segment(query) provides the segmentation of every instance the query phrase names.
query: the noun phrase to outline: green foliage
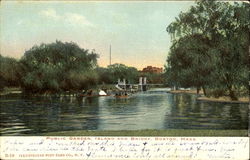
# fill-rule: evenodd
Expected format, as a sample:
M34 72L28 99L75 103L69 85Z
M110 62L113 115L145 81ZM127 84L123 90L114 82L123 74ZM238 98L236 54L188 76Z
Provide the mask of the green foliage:
M60 41L56 41L55 43L47 44L42 44L39 46L33 46L30 50L26 51L20 62L23 74L22 81L22 86L26 91L33 92L41 92L52 91L57 92L63 90L79 90L87 88L90 86L95 84L97 80L97 76L93 71L96 67L97 59L98 55L92 51L92 52L81 48L76 44L72 42L68 43L64 43Z
M164 74L160 73L142 73L141 76L146 77L147 77L147 83L156 84L161 84L165 83Z
M124 78L130 82L128 83L135 83L137 82L138 84L139 74L139 73L137 69L133 67L129 67L123 64L116 64L118 63L110 65L107 68L107 70L109 74L109 79L110 79L112 83L117 83L117 80L120 79L122 80Z
M173 85L185 87L190 87L194 86L198 88L207 84L209 80L209 76L211 75L211 71L213 67L212 62L211 64L212 59L211 55L210 55L206 53L209 47L209 43L207 39L201 35L197 34L193 34L195 35L186 36L182 38L180 38L177 42L172 45L170 53L167 62L168 60L167 72L168 72L167 76L169 76L170 80L174 82L174 84Z
M217 88L215 89L209 89L207 92L207 96L209 97L213 97L218 98L225 95L225 89Z
M124 77L129 83L139 83L139 78L140 76L147 77L147 82L150 83L157 84L161 84L165 83L164 74L160 73L140 73L137 69L133 67L129 67L123 64L115 64L111 65L106 68L104 68L100 67L96 68L96 71L99 76L99 84L116 84L118 79L123 80Z
M12 87L16 87L20 85L20 83L21 71L19 66L19 62L13 58L5 57L4 57L0 55L0 89L3 89L4 86Z
M237 100L237 96L236 94L241 87L248 88L248 78L249 60L248 56L249 36L250 25L249 20L249 14L250 10L249 3L236 3L232 4L228 2L207 1L202 0L196 2L196 5L191 7L189 11L185 13L180 13L176 20L167 27L167 31L171 34L173 44L171 48L169 56L167 60L166 72L167 80L175 82L172 85L186 86L207 87L220 90L223 89L225 90L223 94L228 94L233 100Z
M99 84L112 84L114 83L113 80L112 76L108 68L98 67L99 68L95 68L97 69L95 70L98 75L99 78L98 81Z
M116 84L118 80L118 79L123 80L124 77L129 83L133 83L135 84L139 83L139 78L140 76L147 77L147 82L149 83L160 84L164 83L164 75L160 73L140 73L137 69L133 67L129 67L123 64L112 64L114 65L110 65L106 68L104 68L100 67L96 68L96 71L99 76L99 84Z

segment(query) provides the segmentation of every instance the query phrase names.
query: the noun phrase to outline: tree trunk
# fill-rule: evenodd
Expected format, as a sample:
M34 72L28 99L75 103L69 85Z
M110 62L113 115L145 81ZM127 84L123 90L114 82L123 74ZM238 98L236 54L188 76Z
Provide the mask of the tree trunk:
M207 96L206 89L204 86L202 86L203 92L205 96Z
M227 74L225 79L227 84L226 85L228 89L229 93L229 96L231 100L236 101L238 100L238 98L235 94L234 90L231 88L233 88L231 84L232 83L228 83L232 81L229 81L230 78L228 74Z
M238 100L238 98L235 94L235 93L231 88L230 86L229 91L229 95L231 99L231 100L236 101Z
M197 95L199 95L200 87L197 87Z

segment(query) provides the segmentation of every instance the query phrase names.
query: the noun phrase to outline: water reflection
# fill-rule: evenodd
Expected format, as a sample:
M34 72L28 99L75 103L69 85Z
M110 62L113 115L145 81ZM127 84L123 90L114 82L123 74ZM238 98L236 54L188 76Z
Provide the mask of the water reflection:
M37 97L15 96L6 96L0 97L1 113L1 135L37 134L55 131L78 130L125 130L148 129L247 129L248 125L248 108L247 104L228 104L201 102L196 102L196 95L176 94L170 94L163 91L159 91L155 90L142 93L138 93L128 98L102 97Z
M173 100L171 106L171 114L166 114L165 119L165 128L182 129L247 129L248 123L247 117L248 109L247 104L226 104L210 102L196 102L194 95L178 94L173 96Z

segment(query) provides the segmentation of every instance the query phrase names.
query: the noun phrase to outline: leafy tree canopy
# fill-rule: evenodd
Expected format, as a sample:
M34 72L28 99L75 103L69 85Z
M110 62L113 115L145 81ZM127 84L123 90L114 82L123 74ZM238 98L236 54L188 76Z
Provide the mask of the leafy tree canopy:
M19 86L20 84L21 71L19 67L19 63L16 59L7 57L3 57L0 53L0 89L4 87L4 86L15 87Z
M118 63L110 65L107 67L109 74L110 72L111 77L109 78L111 78L113 83L117 82L118 79L122 79L121 80L125 78L127 80L131 83L134 83L138 81L139 74L138 70L134 67L129 67L123 64L119 64Z
M67 90L78 90L82 89L87 88L95 83L97 78L96 74L92 72L95 67L96 69L98 55L93 51L86 50L81 48L76 44L72 42L69 43L67 42L56 41L55 43L36 45L24 53L24 55L20 61L24 74L22 81L22 85L27 91L36 92L54 91Z
M249 66L248 52L249 40L249 33L250 27L249 18L250 8L249 3L236 3L222 2L201 0L196 2L196 5L191 7L189 11L184 13L182 11L173 23L166 27L172 38L172 46L167 61L166 69L168 78L176 84L187 86L188 85L199 87L221 88L225 90L233 100L237 99L235 92L243 87L247 88L247 74Z

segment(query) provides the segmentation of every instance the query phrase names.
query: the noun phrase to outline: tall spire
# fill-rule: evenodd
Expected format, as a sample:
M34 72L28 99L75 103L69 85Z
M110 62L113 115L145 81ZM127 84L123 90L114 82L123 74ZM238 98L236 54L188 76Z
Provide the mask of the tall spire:
M110 46L110 66L111 64L111 44Z

